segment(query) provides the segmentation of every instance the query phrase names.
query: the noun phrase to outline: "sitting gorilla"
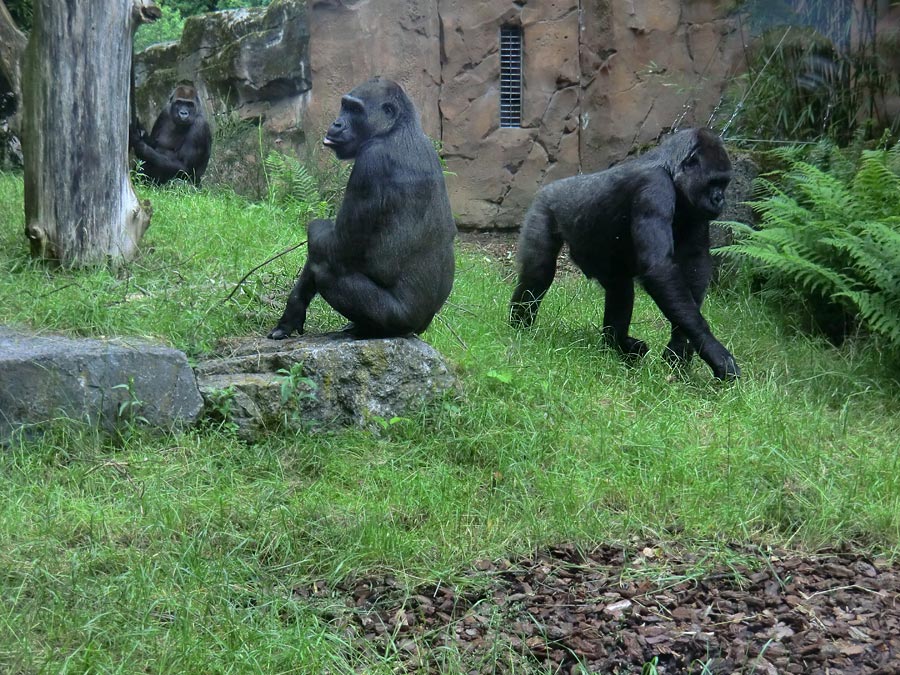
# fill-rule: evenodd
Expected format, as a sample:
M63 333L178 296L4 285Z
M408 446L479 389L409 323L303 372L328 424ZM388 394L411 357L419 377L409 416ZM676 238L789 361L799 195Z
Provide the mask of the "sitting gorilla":
M641 356L649 350L645 343L629 334L634 300L634 277L638 279L671 324L671 338L664 353L672 363L687 362L696 351L719 379L733 379L741 374L733 356L714 336L700 311L710 278L709 223L724 209L724 192L731 178L731 164L720 139L710 129L689 129L677 133L647 154L597 173L566 178L548 184L538 192L524 220L518 246L519 279L511 300L511 323L521 327L530 326L555 275L558 253L567 242L571 258L588 277L596 279L605 290L604 333L609 344L627 356Z
M159 115L149 135L139 124L130 130L129 143L137 158L143 162L142 171L154 184L162 184L177 178L188 180L199 188L201 178L207 167L211 151L212 139L209 126L201 110L200 101L195 89L191 84L182 83L175 87L169 98L169 102Z
M303 332L308 306L316 292L351 323L347 328L355 337L391 337L423 332L451 292L455 269L453 243L456 232L439 158L432 143L423 132L416 109L401 87L390 80L375 78L355 88L342 98L340 114L328 130L323 143L341 159L356 159L335 221L317 219L308 224L308 257L276 327L267 336L273 339L284 339L296 331Z

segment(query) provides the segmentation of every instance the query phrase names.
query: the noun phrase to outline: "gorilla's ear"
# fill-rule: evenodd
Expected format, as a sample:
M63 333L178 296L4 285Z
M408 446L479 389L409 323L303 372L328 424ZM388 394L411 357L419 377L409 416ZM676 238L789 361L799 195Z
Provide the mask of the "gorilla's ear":
M382 104L382 110L388 117L392 119L397 116L397 107L394 103L390 102L386 102Z

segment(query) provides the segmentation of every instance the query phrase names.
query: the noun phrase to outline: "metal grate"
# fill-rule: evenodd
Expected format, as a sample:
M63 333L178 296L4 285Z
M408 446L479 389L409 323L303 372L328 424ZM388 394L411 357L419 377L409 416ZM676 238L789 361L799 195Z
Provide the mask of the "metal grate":
M501 64L500 87L500 127L520 127L522 116L522 28L512 26L502 26L500 32L500 60Z

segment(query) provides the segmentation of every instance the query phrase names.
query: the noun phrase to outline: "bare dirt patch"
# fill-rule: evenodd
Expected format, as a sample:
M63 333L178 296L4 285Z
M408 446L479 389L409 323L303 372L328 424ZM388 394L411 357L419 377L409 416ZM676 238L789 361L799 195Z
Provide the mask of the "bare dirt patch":
M688 554L670 558L659 548L624 549L604 546L585 553L571 546L561 546L518 561L480 561L464 583L431 585L406 591L391 576L361 579L330 587L322 583L295 592L311 600L329 598L328 618L355 642L383 654L399 653L409 673L446 673L439 655L447 646L474 665L466 672L520 672L531 663L535 671L567 673L640 673L645 664L653 664L658 673L861 675L900 674L900 566L886 560L842 551L802 557L788 552L736 551L742 563L697 573L699 560Z

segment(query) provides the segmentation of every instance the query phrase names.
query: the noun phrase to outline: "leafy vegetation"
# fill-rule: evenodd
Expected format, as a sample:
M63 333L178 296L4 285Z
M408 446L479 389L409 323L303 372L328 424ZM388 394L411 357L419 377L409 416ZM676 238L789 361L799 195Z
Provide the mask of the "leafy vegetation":
M135 51L139 51L151 45L171 41L179 40L183 31L185 19L190 16L219 10L267 6L271 0L154 0L162 13L161 18L154 22L140 26L135 35L134 42Z
M856 317L863 328L886 339L900 356L900 143L890 149L863 151L856 169L849 173L839 164L834 174L801 159L797 150L774 151L774 155L787 165L788 169L758 180L765 197L752 205L761 218L758 229L737 223L731 224L740 238L735 244L719 250L724 254L752 261L757 272L765 277L792 301L800 300L810 306L824 305L832 316L837 309L844 317Z
M157 5L162 6L169 7L178 11L186 17L213 11L238 8L267 6L272 0L155 0Z
M180 36L180 26L175 33L175 24L182 26L185 17L212 11L248 7L267 6L272 0L155 0L155 4L163 11L162 25L159 21L152 25L140 29L136 43L140 42L142 48L150 44L176 39ZM24 30L30 30L33 19L33 0L5 0L5 5L18 26Z
M884 64L878 41L878 4L876 0L814 0L800 4L783 0L748 0L740 4L740 9L749 20L749 31L762 34L746 50L747 69L730 87L724 107L732 112L725 126L728 138L764 143L775 141L815 141L827 138L844 145L861 129L876 128L876 133L885 127L898 131L898 120L885 118L878 106L886 97L900 92L900 76Z
M134 36L134 47L135 53L155 44L180 40L184 26L184 16L176 9L163 4L158 6L161 12L161 17L152 23L143 24L139 26Z
M560 541L690 546L706 564L732 560L731 540L806 549L843 544L893 555L900 553L900 478L898 388L873 345L852 338L837 351L812 338L796 336L743 286L714 290L707 302L707 316L741 361L745 377L730 387L713 382L703 364L674 373L658 355L668 329L650 300L639 294L634 330L653 344L655 353L631 367L604 348L598 331L601 309L596 286L565 271L548 296L534 331L518 333L505 323L513 270L472 247L460 247L454 294L424 338L455 364L464 392L415 415L372 428L317 434L273 434L252 447L239 441L225 424L157 438L134 431L111 440L79 425L65 425L40 438L21 438L0 456L0 672L223 672L394 673L399 665L395 654L373 655L329 622L331 598L306 598L297 591L318 581L385 570L405 589L424 581L452 582L479 557L514 556ZM264 334L276 320L303 256L302 249L264 267L227 304L224 299L246 270L305 237L291 209L183 187L142 190L155 206L142 257L120 272L57 272L30 260L23 231L22 178L0 175L0 323L86 335L152 335L199 357L221 336ZM318 299L310 312L309 331L338 328L344 322ZM301 373L285 373L285 394L304 392ZM466 654L449 651L439 657L464 669Z
M321 166L315 161L304 164L295 157L278 152L270 152L264 161L267 183L267 196L269 201L291 211L299 219L304 222L314 218L326 218L335 216L335 204L340 202L349 174L351 165L339 161L332 156Z
M4 3L13 19L20 29L27 31L31 28L33 20L33 9L32 0L4 0Z

